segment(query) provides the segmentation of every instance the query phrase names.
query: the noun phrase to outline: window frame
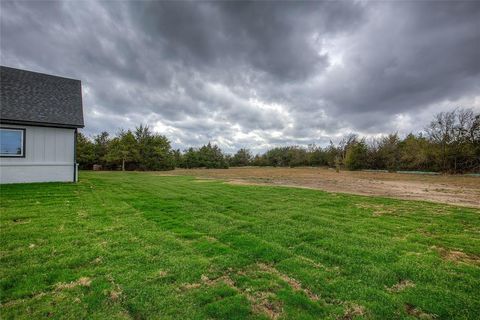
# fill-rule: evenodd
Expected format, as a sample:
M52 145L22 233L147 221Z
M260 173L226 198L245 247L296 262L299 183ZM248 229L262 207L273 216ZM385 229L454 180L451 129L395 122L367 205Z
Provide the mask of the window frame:
M0 129L3 129L15 131L21 131L22 133L22 153L21 155L9 154L11 155L5 154L1 154L1 149L0 152L0 158L25 158L26 152L26 128L8 127L6 127L0 126Z

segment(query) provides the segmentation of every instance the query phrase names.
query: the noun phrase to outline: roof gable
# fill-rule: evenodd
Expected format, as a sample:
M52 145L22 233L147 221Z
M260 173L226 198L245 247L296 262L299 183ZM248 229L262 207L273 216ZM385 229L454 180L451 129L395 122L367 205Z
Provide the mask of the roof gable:
M0 120L3 122L13 122L29 124L60 126L65 127L84 127L82 101L81 82L77 80L50 75L2 66L0 66Z

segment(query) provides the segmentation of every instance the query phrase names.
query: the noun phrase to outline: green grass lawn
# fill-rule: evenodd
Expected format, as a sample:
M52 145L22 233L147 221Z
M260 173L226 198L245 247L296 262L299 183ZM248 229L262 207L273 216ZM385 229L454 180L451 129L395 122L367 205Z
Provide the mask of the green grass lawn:
M188 177L167 177L149 173L81 172L79 184L49 184L1 185L1 319L61 318L80 319L265 319L274 318L297 319L478 319L480 311L480 210L428 203L328 193L319 191L281 187L228 185L219 181L198 181Z

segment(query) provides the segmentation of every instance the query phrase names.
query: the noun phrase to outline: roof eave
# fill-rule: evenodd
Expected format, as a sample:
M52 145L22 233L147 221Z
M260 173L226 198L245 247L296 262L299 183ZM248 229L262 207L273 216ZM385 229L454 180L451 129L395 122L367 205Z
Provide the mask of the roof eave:
M28 121L21 120L7 119L0 119L0 124L18 125L35 126L49 127L62 128L83 128L85 124L73 124L51 123L46 122Z

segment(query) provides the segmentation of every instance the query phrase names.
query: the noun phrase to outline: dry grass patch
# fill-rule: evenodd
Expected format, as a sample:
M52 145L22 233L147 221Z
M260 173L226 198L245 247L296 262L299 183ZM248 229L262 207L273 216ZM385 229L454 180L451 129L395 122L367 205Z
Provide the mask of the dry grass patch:
M208 286L212 286L217 284L221 282L232 288L237 289L234 282L230 277L229 275L224 275L214 279L211 279L204 275L201 275L201 279L202 283Z
M397 293L402 291L408 288L415 287L415 285L412 281L408 280L401 280L400 282L387 289L387 291L394 293Z
M214 279L211 279L204 275L201 275L201 280L203 284L209 286L213 286L219 283L222 283L233 289L246 297L251 304L254 313L266 315L269 319L278 319L281 315L283 311L283 306L279 301L275 301L275 294L272 292L266 292L262 291L252 292L248 289L243 289L238 287L229 275L224 275ZM238 274L246 274L242 271L239 271Z
M112 301L116 301L121 297L122 293L122 291L120 290L115 290L115 289L110 291L109 297Z
M186 290L189 290L196 289L201 287L201 284L199 283L187 283L182 285L181 284L180 289Z
M376 217L387 215L401 215L407 213L408 213L408 209L400 207L389 206L387 205L382 204L362 203L358 203L354 205L358 208L367 210L372 211L372 215Z
M317 269L321 269L330 270L330 268L328 268L322 264L315 261L311 259L304 256L298 256L298 258L304 261L305 261L310 264Z
M24 303L28 300L37 300L47 295L48 294L44 292L40 292L27 299L16 299L7 301L3 303L0 303L0 309L3 308L7 308L19 305Z
M345 310L344 315L339 319L344 320L350 320L356 318L354 317L363 316L366 314L365 308L362 306L355 304L348 304Z
M308 289L302 287L301 283L295 279L292 278L282 273L275 268L259 262L258 266L261 270L275 275L282 279L282 280L286 282L296 291L301 291L305 293L309 298L310 300L314 301L318 301L319 297L314 293Z
M0 308L7 308L12 307L23 304L28 300L37 300L42 298L48 295L56 294L60 294L60 291L68 289L72 289L76 287L90 287L91 283L91 279L88 277L82 277L77 280L67 283L59 283L54 286L54 291L46 292L40 292L35 294L27 299L16 299L8 301L0 304Z
M262 314L273 320L280 318L283 312L283 306L281 302L275 299L276 297L275 293L267 291L254 291L249 288L239 288L228 273L217 278L212 279L205 275L200 276L201 283L189 283L182 286L181 288L186 290L197 289L203 286L211 287L221 283L226 285L246 297L252 306L252 311L257 314ZM285 281L295 290L303 290L299 282L284 275L279 278ZM281 275L279 271L271 272L276 269L270 267L261 269L271 274ZM246 276L248 272L241 270L235 274ZM314 297L311 293L309 297Z
M160 270L157 274L159 277L164 277L168 274L167 271Z
M113 288L114 289L109 290L108 293L108 297L109 297L111 301L115 302L122 298L123 294L123 291L120 285L116 283L111 275L108 275L107 278L111 284Z
M253 294L244 293L249 301L252 305L252 310L253 308L254 313L260 314L264 314L270 319L278 319L282 315L283 311L283 306L281 302L275 300L275 294L268 292L257 292Z
M438 252L443 259L449 261L456 262L473 264L480 265L480 257L474 255L470 255L462 251L454 250L448 250L448 249L436 246L432 246L431 248Z
M427 313L416 307L410 304L405 304L405 309L406 313L419 319L428 320L432 320L436 318L436 315Z
M94 259L91 263L95 265L101 264L103 259L102 257L98 257Z
M241 288L236 285L235 281L231 278L229 274L226 274L212 279L205 275L201 275L201 283L191 283L182 285L181 289L188 290L197 289L203 286L211 287L221 283L226 285L246 297L249 302L251 303L253 312L257 314L262 314L273 320L277 319L283 314L283 307L280 301L275 300L276 295L272 292L258 291L254 292L250 289ZM236 273L242 275L246 275L245 271L241 270Z
M15 218L11 220L14 224L27 224L31 222L31 219Z
M69 283L59 283L55 285L55 288L58 290L71 289L77 287L89 287L91 284L91 279L87 277L82 277L77 280Z

